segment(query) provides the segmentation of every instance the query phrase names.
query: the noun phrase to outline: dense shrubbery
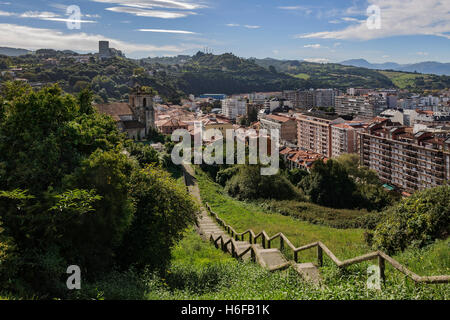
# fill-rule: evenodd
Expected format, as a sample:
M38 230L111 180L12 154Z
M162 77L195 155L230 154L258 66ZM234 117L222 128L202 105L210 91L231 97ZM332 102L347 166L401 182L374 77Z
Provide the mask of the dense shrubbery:
M145 167L159 164L158 156L151 147L133 145L119 132L113 119L95 112L90 104L90 95L84 90L77 99L69 95L64 95L58 86L47 87L37 92L18 84L8 84L3 87L0 129L0 191L0 230L0 287L26 295L37 294L41 297L64 297L68 291L65 284L67 267L73 264L81 266L85 281L93 281L117 267L128 268L133 265L138 268L163 269L170 259L169 250L185 228L195 220L196 206L184 189L179 187L159 167Z
M314 164L310 174L303 179L300 184L301 187L310 198L311 202L321 205L336 208L350 208L354 207L354 194L356 190L356 183L349 177L345 168L337 162L333 160L329 160L325 163L322 161L316 161Z
M239 172L239 167L237 166L234 166L218 171L216 177L216 182L223 186L225 186L228 181L235 175Z
M384 212L384 218L374 231L372 240L374 247L391 252L401 251L408 247L422 247L432 242L437 239L445 239L450 233L450 185L443 186L415 193L409 198L404 199L396 206L389 209Z
M280 174L265 176L260 173L261 166L257 165L244 165L239 168L239 172L232 177L226 184L225 190L232 196L241 200L264 199L275 199L282 200L300 198L300 194L296 188L289 182L289 180Z
M261 207L271 212L279 213L286 216L290 216L303 221L306 221L313 224L319 224L341 229L354 228L365 228L369 229L374 227L373 221L378 221L380 218L380 214L376 212L370 213L366 211L360 210L338 209L328 208L310 203L297 201L281 201L271 200L258 203Z
M303 189L313 203L334 208L347 208L351 209L356 208L365 209L369 211L380 211L386 207L396 202L400 197L398 194L386 191L381 185L375 172L364 167L359 166L357 155L344 155L335 160L329 160L325 163L321 161L315 162L311 170L310 174L305 176L298 185Z
M134 299L179 300L192 299L209 300L213 299L226 300L246 299L259 300L284 299L288 300L309 299L336 299L341 300L366 299L444 299L448 293L448 284L436 285L419 284L413 285L394 271L386 271L387 283L383 290L367 290L367 271L368 263L350 267L345 270L340 270L325 260L325 266L320 270L324 281L324 286L314 286L305 281L291 268L284 272L271 273L255 264L238 262L211 245L202 241L199 236L191 232L175 247L173 264L164 276L159 276L147 272L141 273L131 270L123 273L113 272L93 284L85 284L80 291L73 292L72 298L83 299ZM448 267L448 261L445 256L448 243L443 242L421 250L411 250L396 258L420 274L439 274ZM420 258L432 262L424 266Z

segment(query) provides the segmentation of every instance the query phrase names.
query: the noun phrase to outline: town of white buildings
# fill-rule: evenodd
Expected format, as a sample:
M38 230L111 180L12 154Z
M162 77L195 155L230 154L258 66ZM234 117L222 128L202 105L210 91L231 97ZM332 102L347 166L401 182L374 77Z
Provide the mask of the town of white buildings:
M450 91L444 91L432 96L421 96L411 95L395 90L376 90L352 88L344 92L333 89L300 90L279 92L252 93L227 96L223 94L206 94L199 97L190 96L179 105L167 105L153 101L155 113L154 127L164 134L170 134L177 129L187 129L193 133L194 123L201 121L205 130L213 128L221 130L244 128L279 130L281 147L280 154L290 168L302 168L308 171L316 160L326 161L346 153L359 154L361 164L375 170L387 189L396 189L406 195L410 194L417 190L442 185L450 180ZM116 114L123 113L129 103L107 110L103 107L102 111L110 114L117 119L132 119L133 111L128 107L129 116ZM131 124L122 124L122 128L131 127L128 131L131 137L137 139L136 121ZM210 111L205 111L204 105L211 105ZM252 114L254 119L245 122ZM140 125L143 131L145 125Z

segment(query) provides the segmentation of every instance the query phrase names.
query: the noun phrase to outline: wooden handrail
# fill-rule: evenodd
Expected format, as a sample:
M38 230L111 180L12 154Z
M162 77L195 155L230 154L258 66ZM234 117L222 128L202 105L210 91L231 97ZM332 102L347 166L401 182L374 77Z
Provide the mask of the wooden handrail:
M450 283L450 275L428 276L420 276L411 271L388 255L381 251L376 251L350 259L340 261L328 247L320 241L312 243L299 247L295 247L287 237L281 232L271 237L263 230L256 235L253 230L249 229L242 233L237 233L230 225L226 224L224 220L220 219L216 213L212 211L211 207L206 202L206 206L211 215L224 227L231 236L225 247L231 242L233 256L240 258L251 250L253 256L261 265L265 265L258 252L255 245L258 238L262 238L262 247L266 248L266 242L269 249L273 240L280 238L280 245L282 250L285 244L293 251L295 264L298 262L298 252L317 247L318 265L322 266L323 262L323 258L322 254L325 253L338 268L343 268L370 260L378 259L378 263L380 268L380 276L384 282L384 276L385 262L388 262L393 268L402 273L417 283L426 283L430 284L443 283ZM237 246L233 237L240 238L243 242L245 234L249 234L250 247L239 254L236 251ZM271 271L284 269L291 265L291 261L277 266L270 268ZM217 241L221 239L222 248L224 248L224 243L223 237L219 236L216 240L211 234L211 239L217 247Z

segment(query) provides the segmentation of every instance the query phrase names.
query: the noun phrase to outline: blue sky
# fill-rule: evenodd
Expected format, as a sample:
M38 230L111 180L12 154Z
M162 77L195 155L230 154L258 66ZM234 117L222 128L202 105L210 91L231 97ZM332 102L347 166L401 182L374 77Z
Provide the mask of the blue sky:
M81 52L92 52L97 50L97 41L103 39L110 40L111 46L122 50L130 57L138 57L185 54L192 54L208 46L215 53L232 52L243 57L294 59L324 62L337 62L348 59L364 58L372 62L382 62L393 61L401 63L410 63L422 61L433 61L450 62L450 0L352 0L346 1L310 0L67 0L44 1L36 0L0 0L0 46L7 46L34 49L42 48L69 49ZM81 29L68 29L67 20L73 19L65 12L70 5L77 5L81 11ZM367 9L370 5L380 9L380 28L374 29L367 26Z

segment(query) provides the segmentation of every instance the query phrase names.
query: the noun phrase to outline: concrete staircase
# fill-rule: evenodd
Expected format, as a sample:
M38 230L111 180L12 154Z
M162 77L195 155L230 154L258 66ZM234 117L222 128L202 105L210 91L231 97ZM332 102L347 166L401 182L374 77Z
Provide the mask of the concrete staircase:
M265 248L259 244L236 240L231 237L208 213L206 209L201 204L201 212L198 219L197 231L204 241L213 241L218 247L223 245L222 249L227 252L246 261L250 260L254 260L263 267L271 271L286 269L292 265L297 272L306 280L319 285L321 279L318 268L311 263L307 264L300 264L288 261L278 248ZM191 166L185 164L185 179L186 185L190 193L201 203L200 194L196 180L194 176L194 172Z
M394 269L408 277L416 283L436 284L441 283L450 283L450 275L420 276L411 271L388 255L381 251L376 251L342 261L338 259L330 249L320 241L304 245L296 248L282 232L270 237L264 230L257 234L250 229L239 234L215 213L211 209L206 202L207 212L201 202L200 193L193 169L190 165L183 165L186 188L199 202L201 210L197 227L199 233L205 241L212 241L216 246L238 258L246 260L251 259L271 271L281 270L292 266L305 280L320 286L322 282L318 267L322 267L324 253L338 268L344 268L367 261L378 260L380 279L384 284L385 278L385 264L389 263ZM298 263L298 254L303 251L313 249L317 250L317 265L312 263ZM282 252L286 245L294 253L294 261L287 261ZM280 249L271 249L271 243L278 238L280 242ZM263 245L257 244L258 238ZM248 242L243 239L248 236Z
M229 234L228 234L203 210L203 211L199 219L197 231L205 241L209 241L211 237L215 240L222 237L224 243L228 242L231 238ZM268 269L272 269L278 266L287 264L288 262L282 254L279 249L265 249L259 244L253 244L257 251L256 256L259 260L258 263ZM253 245L247 241L234 241L235 245L236 253L238 256L247 250ZM251 260L251 252L248 252L242 256L243 261ZM226 245L226 250L228 253L232 253L232 246L231 242Z

